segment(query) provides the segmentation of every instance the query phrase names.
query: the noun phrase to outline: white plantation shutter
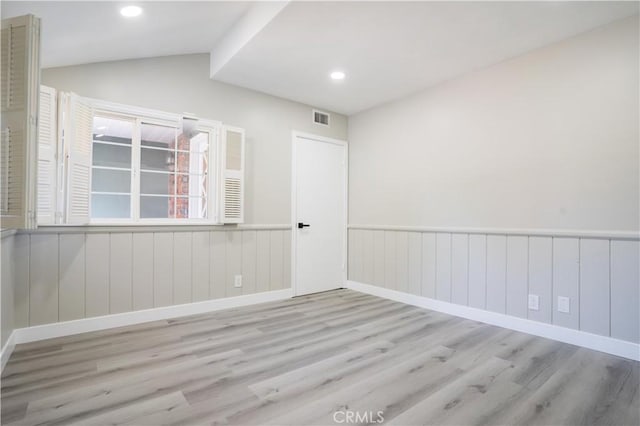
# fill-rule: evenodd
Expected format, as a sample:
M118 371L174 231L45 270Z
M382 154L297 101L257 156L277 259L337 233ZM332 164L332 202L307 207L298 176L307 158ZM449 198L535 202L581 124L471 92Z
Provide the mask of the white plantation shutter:
M243 223L244 219L244 191L245 183L244 174L245 152L245 134L243 129L227 126L223 126L222 160L223 164L222 171L221 211L222 223Z
M0 64L1 83L0 164L0 211L2 228L35 228L36 191L37 122L39 89L39 20L31 15L2 20L0 48L1 53Z
M64 142L68 150L67 169L67 190L66 223L73 224L88 224L90 219L90 197L91 183L93 110L90 101L74 94L70 94L68 100L68 111L65 118Z
M56 90L45 86L41 86L40 91L38 141L38 163L37 196L37 219L39 225L55 224L57 207L56 198L57 166L57 113Z

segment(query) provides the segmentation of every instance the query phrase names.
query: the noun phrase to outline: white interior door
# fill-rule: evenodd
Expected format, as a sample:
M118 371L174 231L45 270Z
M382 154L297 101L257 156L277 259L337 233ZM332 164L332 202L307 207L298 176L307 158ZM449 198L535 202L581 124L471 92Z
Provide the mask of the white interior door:
M293 247L294 251L293 278L295 294L300 295L314 293L343 287L346 274L346 236L347 146L345 142L294 134L293 143L294 168L293 179Z

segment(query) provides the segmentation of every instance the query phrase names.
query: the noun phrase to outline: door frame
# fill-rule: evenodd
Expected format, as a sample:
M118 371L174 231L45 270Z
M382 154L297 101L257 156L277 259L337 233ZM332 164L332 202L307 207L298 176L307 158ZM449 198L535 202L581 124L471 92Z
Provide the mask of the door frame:
M347 232L348 222L348 146L347 140L340 140L299 131L293 129L292 134L292 160L291 182L291 281L292 289L294 297L299 295L298 290L296 269L297 255L297 169L297 142L298 138L303 138L318 142L331 144L340 146L344 148L344 221L343 238L344 242L343 247L343 281L342 286L346 285L347 278L348 236Z

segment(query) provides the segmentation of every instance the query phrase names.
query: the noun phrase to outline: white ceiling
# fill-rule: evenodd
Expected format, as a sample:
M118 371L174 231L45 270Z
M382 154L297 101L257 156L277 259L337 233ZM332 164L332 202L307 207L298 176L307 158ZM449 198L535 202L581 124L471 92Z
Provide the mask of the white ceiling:
M207 52L251 6L251 2L175 2L69 1L65 2L53 1L32 2L28 1L1 1L2 19L30 13L42 19L42 40L41 63L44 68L115 60ZM118 13L122 7L132 3L143 6L143 15L127 20Z
M411 93L473 70L484 67L638 12L638 3L588 2L410 2L330 3L290 3L271 23L240 50L214 77L219 80L344 113L351 114ZM336 83L327 78L332 69L341 69L348 75L343 82Z
M43 66L48 67L141 57L208 52L212 54L212 78L341 113L352 114L480 68L487 66L639 12L639 2L292 2L283 7L248 2L164 2L140 3L145 14L132 20L123 19L118 12L124 2L10 2L2 1L2 17L32 13L43 19ZM343 82L332 82L327 75L334 69L344 70L348 76Z

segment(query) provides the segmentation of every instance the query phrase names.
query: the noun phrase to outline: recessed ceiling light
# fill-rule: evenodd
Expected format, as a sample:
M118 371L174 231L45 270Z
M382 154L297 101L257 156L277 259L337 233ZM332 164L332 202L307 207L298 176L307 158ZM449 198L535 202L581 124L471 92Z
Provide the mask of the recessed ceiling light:
M330 74L331 79L336 80L343 80L345 77L345 73L341 71L335 71Z
M125 16L126 17L134 17L139 16L142 12L142 8L141 8L137 6L125 6L127 7L123 7L120 11L121 15Z

